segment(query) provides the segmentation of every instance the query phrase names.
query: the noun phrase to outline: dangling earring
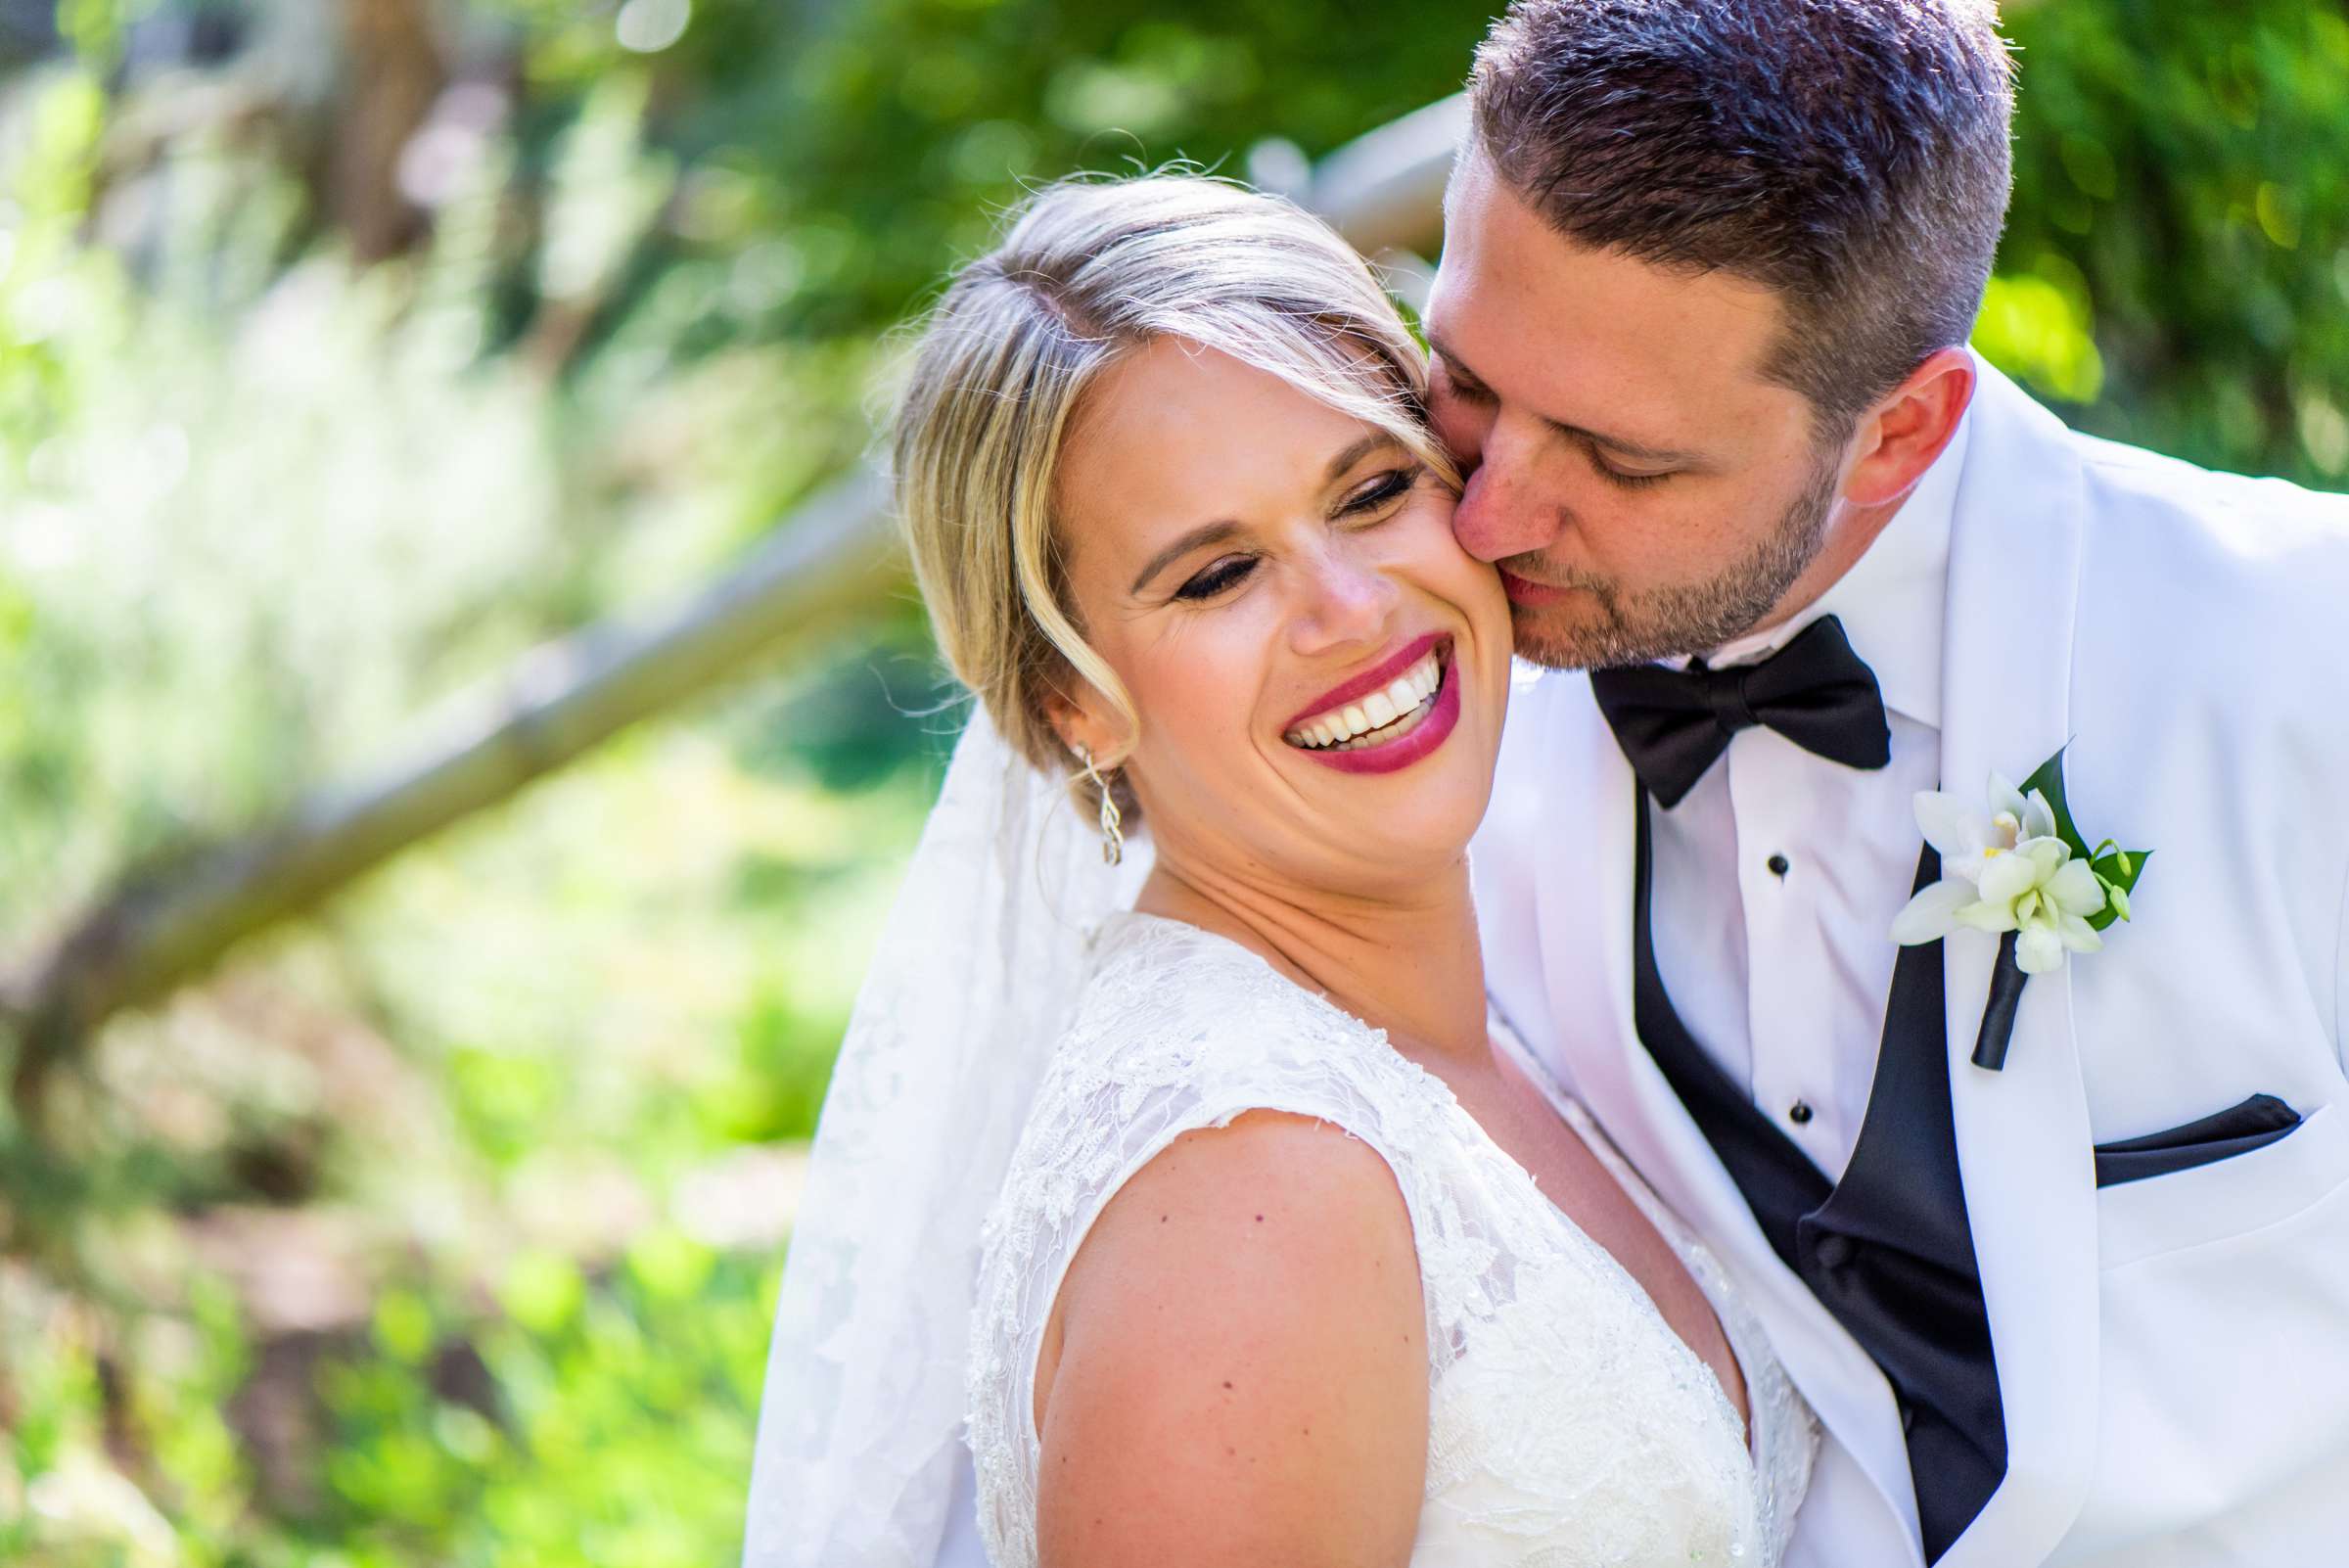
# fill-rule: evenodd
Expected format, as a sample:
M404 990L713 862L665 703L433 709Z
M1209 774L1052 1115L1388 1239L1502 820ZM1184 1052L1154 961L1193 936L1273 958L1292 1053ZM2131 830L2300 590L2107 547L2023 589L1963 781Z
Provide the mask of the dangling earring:
M1115 801L1109 781L1096 767L1089 750L1081 744L1076 748L1082 762L1085 775L1099 793L1099 824L1103 842L1102 853L1105 863L1114 866L1122 863L1124 837L1122 830L1122 814Z

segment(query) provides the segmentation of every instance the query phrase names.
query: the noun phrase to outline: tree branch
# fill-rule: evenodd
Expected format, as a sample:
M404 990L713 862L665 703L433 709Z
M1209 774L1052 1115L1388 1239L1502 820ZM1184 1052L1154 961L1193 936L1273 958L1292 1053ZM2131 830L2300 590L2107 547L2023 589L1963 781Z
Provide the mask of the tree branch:
M131 874L12 981L0 982L0 1018L19 1038L12 1090L21 1113L36 1116L50 1071L112 1014L154 1001L206 969L243 939L304 912L403 850L563 765L630 723L704 692L757 660L775 660L860 617L903 578L877 474L861 470L779 526L746 562L687 603L646 624L593 627L535 651L436 726L407 761L348 787L327 789L295 804L281 819L176 861L168 874ZM1367 254L1422 249L1440 232L1442 191L1467 117L1463 99L1451 98L1412 114L1331 153L1297 195Z
M644 624L597 626L535 650L493 685L463 698L408 761L373 777L300 801L283 818L204 852L164 878L128 876L0 994L21 1035L13 1090L20 1107L31 1111L54 1063L108 1015L157 999L253 933L306 910L409 846L516 791L637 720L707 690L757 659L781 657L858 618L903 578L875 475L861 471L782 525L744 564L686 603Z

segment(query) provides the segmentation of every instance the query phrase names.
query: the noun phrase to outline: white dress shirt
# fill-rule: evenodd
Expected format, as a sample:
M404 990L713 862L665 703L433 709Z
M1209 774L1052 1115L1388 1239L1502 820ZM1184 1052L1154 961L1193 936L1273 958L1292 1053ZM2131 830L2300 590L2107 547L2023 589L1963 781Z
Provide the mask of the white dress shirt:
M1706 660L1715 668L1764 660L1820 617L1837 616L1855 652L1874 672L1887 706L1891 761L1883 770L1860 771L1814 755L1767 728L1746 729L1674 809L1652 809L1655 954L1675 1009L1695 1038L1829 1177L1841 1178L1867 1107L1896 956L1889 927L1911 896L1923 844L1913 811L1914 793L1938 788L1943 629L1951 526L1970 417L1861 560L1812 607L1781 628L1727 645Z

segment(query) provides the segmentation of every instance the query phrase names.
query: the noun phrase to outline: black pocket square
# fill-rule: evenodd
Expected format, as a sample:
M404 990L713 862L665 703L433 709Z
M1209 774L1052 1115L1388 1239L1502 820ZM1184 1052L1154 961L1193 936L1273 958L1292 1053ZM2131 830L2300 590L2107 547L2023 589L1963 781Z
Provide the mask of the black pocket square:
M2301 1124L2302 1117L2281 1100L2269 1094L2255 1094L2228 1110L2168 1130L2095 1147L2096 1186L2101 1188L2188 1170L2241 1155L2283 1138Z

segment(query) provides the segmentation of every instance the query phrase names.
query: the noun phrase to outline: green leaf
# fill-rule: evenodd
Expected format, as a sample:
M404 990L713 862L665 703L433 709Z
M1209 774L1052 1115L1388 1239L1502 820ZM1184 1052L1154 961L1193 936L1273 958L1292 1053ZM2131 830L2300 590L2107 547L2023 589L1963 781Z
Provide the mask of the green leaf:
M2105 882L2118 886L2125 893L2133 893L2152 852L2145 850L2116 852L2092 861L2092 869ZM2097 914L2089 918L2090 927L2099 931L2106 929L2120 918L2118 910L2109 903Z
M2059 750L2028 777L2019 788L2027 798L2034 790L2045 794L2056 823L2057 833L2075 856L2088 861L2100 880L2119 887L2124 893L2133 893L2151 851L2116 849L2108 853L2096 854L2075 823L2068 805L2062 769L2063 750ZM2105 907L2087 921L2094 930L2104 931L2121 918L2119 910L2108 901Z
M2054 816L2058 835L2075 856L2084 859L2092 858L2091 848L2074 823L2068 807L2062 769L2064 749L2060 749L2020 784L2020 791L2027 798L2035 792L2044 793Z

